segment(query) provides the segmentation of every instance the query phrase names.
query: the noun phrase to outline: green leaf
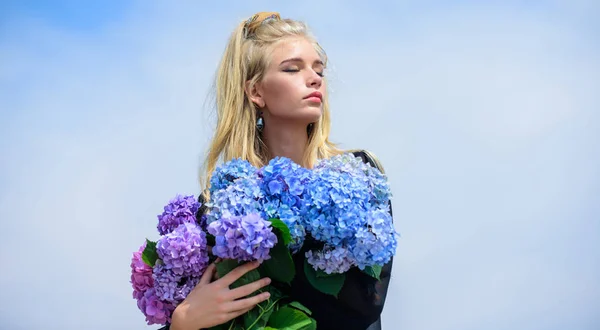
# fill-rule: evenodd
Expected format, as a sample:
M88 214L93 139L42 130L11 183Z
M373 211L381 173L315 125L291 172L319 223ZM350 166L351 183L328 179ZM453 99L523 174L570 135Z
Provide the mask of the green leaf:
M375 278L375 279L380 280L380 275L382 270L382 266L378 265L373 265L375 266L368 266L362 271L365 273Z
M248 312L243 315L244 326L246 330L253 330L264 329L267 323L277 304L277 301L270 299L258 304L257 306Z
M286 306L284 306L272 314L268 322L268 326L274 328L281 330L297 330L304 329L312 323L312 319L302 312L296 309Z
M316 330L317 328L317 324L316 320L315 320L311 318L311 323L308 325L302 328L301 330Z
M156 251L156 244L158 243L146 239L146 246L142 254L142 259L148 266L153 267L158 259L158 255Z
M261 278L258 270L254 269L245 274L234 282L230 287L232 289L251 283L260 279ZM232 270L240 265L236 260L230 259L226 259L216 264L217 272L219 278L222 278Z
M292 301L294 302L291 302L287 305L293 307L302 311L308 315L311 315L312 313L309 309L300 303L296 301Z
M313 286L313 287L322 292L328 294L335 296L336 298L344 284L345 278L345 274L333 274L329 276L323 277L318 277L314 269L305 258L304 265L304 271L306 276L308 280Z
M339 275L336 273L329 274L320 269L319 270L315 270L316 276L320 278L323 277L329 277Z
M232 320L223 324L217 325L216 325L207 329L208 330L229 330L231 327L232 329L232 323L236 322L234 321L236 320Z
M269 220L271 223L272 227L276 229L275 233L279 232L282 235L277 235L279 239L283 239L284 246L288 246L292 241L292 237L290 231L288 227L284 222L279 219L275 218L273 218Z
M275 310L275 305L277 305L273 302L269 301L270 305L266 306L267 307L263 310L261 310L262 314L263 315L260 315L261 320L258 322L257 322L260 326L261 327L265 327L270 317Z
M234 326L229 329L231 330L245 330L243 325L239 323L235 323L235 325ZM236 320L238 319L237 317Z
M256 329L262 326L263 328L266 324L262 318L261 315L261 310L258 306L242 315L245 329L249 330ZM264 304L260 307L266 307L266 304Z
M275 281L289 284L295 276L296 271L294 262L288 249L284 242L278 242L270 251L271 258L263 262L260 267L261 273Z
M271 315L275 310L279 308L279 301L284 297L280 290L275 287L271 285L266 287L266 291L272 293L269 299L257 305L257 308L252 309L249 313L246 313L243 317L246 330L264 330L264 328L267 324Z
M284 298L288 297L279 289L277 287L273 285L269 285L268 287L267 285L267 291L270 292L270 299L274 301L277 301L283 298Z

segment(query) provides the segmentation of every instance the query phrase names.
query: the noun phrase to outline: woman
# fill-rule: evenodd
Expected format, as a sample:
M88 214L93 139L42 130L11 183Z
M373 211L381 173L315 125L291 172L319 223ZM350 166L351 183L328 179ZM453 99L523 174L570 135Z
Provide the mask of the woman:
M219 161L242 158L257 166L262 166L276 156L286 157L310 169L317 160L342 153L328 139L330 120L324 74L326 62L325 52L310 34L303 23L287 19L281 19L278 13L258 13L237 27L230 39L219 67L216 79L216 101L218 120L215 134L206 159L204 181L207 182ZM297 271L290 295L312 310L319 330L338 329L381 329L380 316L385 301L392 263L385 264L380 282L356 269L351 270L337 299L314 289L303 275L302 251L295 256ZM222 278L213 280L215 266L211 265L197 286L173 313L171 330L181 330L205 328L224 323L244 313L268 298L268 293L247 297L251 293L269 284L266 278L233 290L228 289L230 284L247 272L257 267L257 263L250 263L239 267ZM377 167L377 162L365 152L354 153Z

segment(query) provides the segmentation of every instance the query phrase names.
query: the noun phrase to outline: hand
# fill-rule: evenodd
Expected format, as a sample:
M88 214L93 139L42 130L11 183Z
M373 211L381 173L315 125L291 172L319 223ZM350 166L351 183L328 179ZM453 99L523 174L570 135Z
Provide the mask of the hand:
M234 289L228 288L231 284L248 272L258 267L261 263L254 261L237 267L221 278L211 283L217 269L214 263L208 266L199 282L182 303L178 305L173 314L170 330L181 330L206 328L225 323L245 313L253 308L259 303L268 299L271 295L266 292L247 298L241 299L262 288L272 281L267 277Z

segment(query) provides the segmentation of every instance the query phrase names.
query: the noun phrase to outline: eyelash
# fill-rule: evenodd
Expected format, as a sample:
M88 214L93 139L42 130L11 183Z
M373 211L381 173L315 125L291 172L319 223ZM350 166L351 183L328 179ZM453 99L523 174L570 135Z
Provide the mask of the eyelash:
M295 69L285 69L282 71L287 72L298 72L301 70ZM324 77L324 72L316 72L320 77Z

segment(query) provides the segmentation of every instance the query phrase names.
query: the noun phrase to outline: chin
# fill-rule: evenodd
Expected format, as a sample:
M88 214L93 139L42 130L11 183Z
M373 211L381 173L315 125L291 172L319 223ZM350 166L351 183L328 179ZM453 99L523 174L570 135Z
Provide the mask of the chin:
M276 116L279 120L300 125L307 125L319 121L322 116L323 110L321 106L305 106L300 108L292 109L285 113ZM271 115L274 117L276 115Z
M301 113L299 120L304 120L307 124L316 122L321 118L323 111L322 107L321 107L311 106L313 107L308 107L302 110Z

